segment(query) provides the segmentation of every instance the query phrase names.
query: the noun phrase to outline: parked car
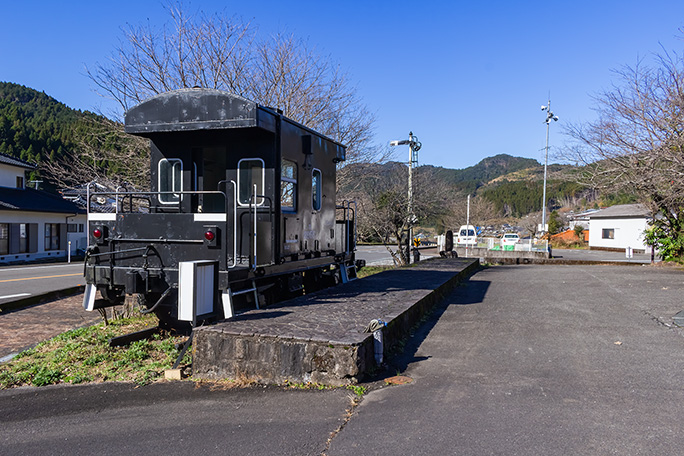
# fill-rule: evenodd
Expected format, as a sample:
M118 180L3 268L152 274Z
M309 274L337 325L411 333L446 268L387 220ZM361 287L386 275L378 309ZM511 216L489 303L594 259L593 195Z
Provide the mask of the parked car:
M515 245L521 242L520 237L517 233L505 233L500 240L502 249L513 249Z
M475 227L472 225L464 225L460 227L457 238L457 245L477 245L477 237Z

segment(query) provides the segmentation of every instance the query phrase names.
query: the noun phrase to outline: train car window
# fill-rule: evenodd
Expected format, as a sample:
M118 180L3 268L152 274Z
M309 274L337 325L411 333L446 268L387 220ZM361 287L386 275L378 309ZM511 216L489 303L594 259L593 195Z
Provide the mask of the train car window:
M182 161L179 159L160 159L158 166L158 186L159 192L167 192L182 191ZM162 204L178 204L180 197L180 195L176 193L159 193L159 202Z
M281 166L281 209L286 210L296 210L296 204L297 168L297 164L291 160L282 159Z
M322 197L322 192L321 171L317 169L312 169L312 204L313 210L318 211L321 209Z
M263 160L257 158L239 159L238 166L238 195L239 193L238 203L242 206L250 205L251 198L254 191L254 185L257 185L257 195L264 195L265 168ZM257 206L263 206L264 198L257 198Z

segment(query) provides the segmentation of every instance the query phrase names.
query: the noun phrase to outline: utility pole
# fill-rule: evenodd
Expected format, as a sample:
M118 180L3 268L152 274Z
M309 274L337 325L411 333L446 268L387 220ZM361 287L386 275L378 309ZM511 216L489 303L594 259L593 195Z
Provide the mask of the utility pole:
M466 229L466 233L469 239L470 213L470 195L468 195L467 198L467 210ZM469 243L467 242L466 241L465 253L465 257L468 258L468 247Z
M542 111L547 111L547 116L545 120L546 126L546 141L545 154L544 173L543 194L542 217L541 231L545 233L546 231L546 222L547 200L546 196L547 180L548 153L549 149L549 126L551 120L558 121L559 117L554 115L550 108L550 96L548 102L546 106L542 105L541 108Z
M408 177L407 214L407 239L407 248L406 255L407 263L411 262L410 257L412 241L413 241L413 232L412 227L416 220L416 218L413 212L413 186L412 182L413 178L413 168L417 166L418 160L418 152L422 146L417 137L410 131L408 140L395 140L390 142L390 146L409 145Z

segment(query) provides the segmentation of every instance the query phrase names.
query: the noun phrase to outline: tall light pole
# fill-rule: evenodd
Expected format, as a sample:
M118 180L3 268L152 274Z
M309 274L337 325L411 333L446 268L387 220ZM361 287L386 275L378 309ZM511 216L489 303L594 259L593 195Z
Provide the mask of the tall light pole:
M410 262L410 247L412 240L412 225L416 221L413 212L413 191L412 180L413 168L418 164L418 152L422 146L417 137L410 131L408 140L395 140L390 142L390 146L409 145L408 178L408 209L407 214L408 234L408 243L406 256L408 264Z
M548 102L546 106L542 105L540 110L548 112L545 120L546 126L546 142L545 153L544 174L543 197L542 216L542 220L541 231L546 233L546 219L547 201L546 197L547 177L548 156L549 146L549 126L551 120L558 121L559 117L554 115L550 108L550 96Z

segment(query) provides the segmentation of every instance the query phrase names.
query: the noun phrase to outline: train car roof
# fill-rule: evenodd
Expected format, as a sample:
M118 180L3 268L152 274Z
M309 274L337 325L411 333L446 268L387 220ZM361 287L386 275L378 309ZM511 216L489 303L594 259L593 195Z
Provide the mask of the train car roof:
M200 88L186 88L167 92L153 96L128 110L125 115L125 132L148 137L156 133L186 131L258 127L275 133L275 116L280 115L273 108L265 107L238 95L216 89ZM309 128L283 116L283 119L344 148L345 146Z
M162 132L201 130L254 127L259 126L257 110L257 104L242 97L213 89L194 88L176 90L153 96L128 110L125 115L125 132L143 135Z

